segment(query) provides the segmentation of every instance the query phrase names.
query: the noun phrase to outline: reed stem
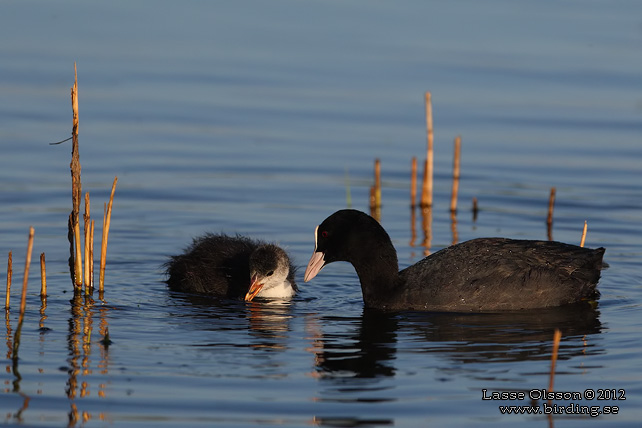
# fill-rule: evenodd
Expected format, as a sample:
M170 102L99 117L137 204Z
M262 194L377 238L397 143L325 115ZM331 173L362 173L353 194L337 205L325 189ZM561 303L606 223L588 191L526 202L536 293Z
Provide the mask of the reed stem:
M47 294L46 268L45 257L45 253L43 252L40 256L40 261L41 283L41 298L46 298Z
M90 231L89 260L90 267L89 280L89 285L90 289L94 289L94 227L95 221L91 219Z
M8 254L7 273L6 295L5 300L5 310L9 310L10 308L10 294L12 278L12 253L11 250Z
M85 210L83 218L84 220L84 276L85 291L87 295L90 290L90 226L91 222L90 215L90 201L89 192L85 192Z
M23 319L26 305L26 299L28 278L33 246L34 235L35 231L33 227L30 227L28 239L28 244L25 265L23 281L21 300L20 313L19 320L19 324L22 324Z
M550 190L548 209L547 223L550 227L551 226L553 222L553 213L555 200L556 192L556 188L552 187Z
M424 171L422 190L421 207L428 207L432 206L433 200L433 139L434 137L432 111L431 93L426 91L425 96L426 128L427 130L427 153Z
M99 273L99 290L101 293L104 289L104 279L106 260L106 255L109 232L112 208L114 195L118 179L116 176L113 183L109 202L104 208L103 226L101 248L100 270Z
M547 232L548 238L549 240L553 240L552 232L553 216L553 211L555 199L556 189L555 187L552 187L550 191L548 210L547 223Z
M81 243L80 239L79 216L80 204L82 192L81 180L80 176L81 172L81 167L79 159L78 144L78 131L79 127L78 110L78 99L77 68L74 62L74 73L75 77L74 84L71 89L71 96L73 117L72 140L72 159L70 165L72 180L72 206L71 223L70 227L73 227L73 238L75 243L74 262L74 284L75 288L81 287L83 278L82 274Z

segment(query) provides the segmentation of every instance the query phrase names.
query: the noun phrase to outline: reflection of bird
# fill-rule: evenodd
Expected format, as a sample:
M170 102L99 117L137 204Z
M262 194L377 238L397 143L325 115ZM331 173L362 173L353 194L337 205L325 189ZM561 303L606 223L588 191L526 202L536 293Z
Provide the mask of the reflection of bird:
M360 279L365 307L394 310L479 311L511 310L557 306L599 297L596 286L600 276L604 248L589 249L557 242L483 238L468 241L444 249L399 272L396 252L388 235L378 222L368 215L356 210L342 210L336 212L323 221L315 230L315 249L305 272L305 281L312 279L325 265L337 261L348 261L353 265Z
M294 269L286 252L278 246L240 236L232 237L222 234L206 234L205 236L195 239L183 254L171 257L165 266L168 277L167 282L171 290L227 297L244 297L248 302L257 296L267 298L290 298L298 291L294 279Z

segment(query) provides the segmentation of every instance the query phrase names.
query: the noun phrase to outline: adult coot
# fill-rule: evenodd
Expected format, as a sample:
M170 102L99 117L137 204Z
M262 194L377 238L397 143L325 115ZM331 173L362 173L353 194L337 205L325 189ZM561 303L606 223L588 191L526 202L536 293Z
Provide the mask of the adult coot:
M207 234L202 237L196 238L183 254L171 257L165 266L168 277L167 282L171 290L234 298L244 297L246 301L251 301L254 297L275 298L290 298L298 291L294 279L294 269L286 252L276 245L254 240L238 235L234 237L223 234Z
M304 281L310 281L327 264L337 261L347 261L353 265L360 280L365 307L392 310L467 311L485 311L514 310L557 306L599 297L596 287L600 274L605 248L589 249L558 242L493 238L480 238L458 244L444 249L399 272L396 251L387 233L376 220L364 213L354 210L339 210L326 219L315 229L315 249L305 272Z

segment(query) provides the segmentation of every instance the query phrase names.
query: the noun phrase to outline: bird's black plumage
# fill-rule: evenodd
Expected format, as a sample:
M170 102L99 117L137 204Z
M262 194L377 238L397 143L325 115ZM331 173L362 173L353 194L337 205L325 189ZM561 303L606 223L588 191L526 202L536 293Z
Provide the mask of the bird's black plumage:
M252 276L256 274L266 277L270 276L279 270L279 266L287 270L284 275L283 279L288 281L294 293L297 289L294 279L294 273L295 269L285 251L276 245L238 235L230 236L223 234L209 234L193 239L192 243L181 255L171 256L169 261L165 265L168 285L171 290L233 298L237 298L245 296L249 289Z
M592 249L551 241L516 240L501 238L479 238L448 247L431 255L399 272L396 252L388 235L378 222L366 214L355 210L341 210L331 215L318 226L316 233L316 248L306 271L305 280L311 279L326 264L336 261L347 261L353 265L360 279L365 305L373 308L397 310L462 311L490 311L527 309L558 306L599 297L596 286L600 276L604 248Z

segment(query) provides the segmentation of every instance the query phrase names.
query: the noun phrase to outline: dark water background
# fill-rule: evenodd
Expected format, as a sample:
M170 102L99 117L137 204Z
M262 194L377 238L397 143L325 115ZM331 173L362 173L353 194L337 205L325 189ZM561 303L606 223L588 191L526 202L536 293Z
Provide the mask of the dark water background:
M12 306L5 323L0 420L7 425L40 426L400 426L607 426L639 426L642 392L641 334L642 272L642 5L635 1L564 1L516 2L493 0L485 2L275 1L210 2L4 2L0 8L0 255L13 251L14 271ZM302 284L303 269L313 249L313 228L333 211L346 207L346 175L354 208L367 211L374 159L381 158L383 186L382 222L398 250L402 267L423 257L421 214L412 225L409 204L410 157L425 155L424 91L432 91L435 129L435 190L430 251L483 235L547 240L545 221L549 188L557 187L553 239L578 243L584 221L588 221L587 246L607 248L599 305L594 311L553 310L511 315L375 314L364 311L357 277L349 264L331 265L309 284ZM290 305L191 300L166 291L161 264L204 231L236 232L281 243L296 260L301 293ZM105 299L74 299L68 272L67 216L70 210L70 144L47 145L70 135L73 62L78 63L82 189L91 193L93 217L98 224L114 176L118 176L109 243ZM620 407L617 416L501 415L498 405L530 405L530 401L482 401L482 391L527 391L547 387L553 329L563 330L555 387L556 391L624 390L626 400L581 400L575 404ZM37 230L18 365L11 361L28 227ZM459 207L454 233L449 211L452 140L461 134L463 146ZM49 294L44 311L38 293L38 255L46 252ZM479 199L480 213L474 222L470 210L473 196ZM107 327L113 343L106 349L100 342Z

